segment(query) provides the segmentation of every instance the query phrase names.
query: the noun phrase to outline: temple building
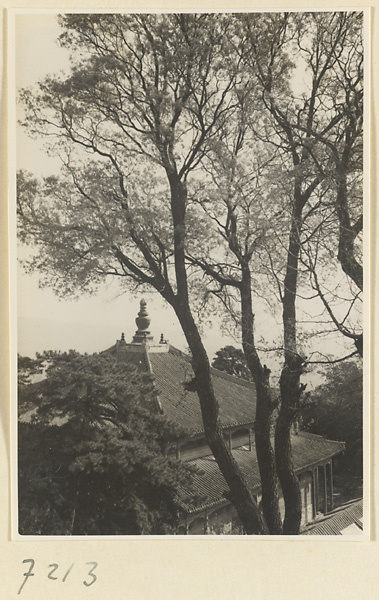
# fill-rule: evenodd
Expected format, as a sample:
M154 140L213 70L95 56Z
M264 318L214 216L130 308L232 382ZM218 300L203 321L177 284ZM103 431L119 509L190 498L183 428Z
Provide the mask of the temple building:
M162 336L157 344L149 331L150 323L145 301L141 299L139 312L136 319L137 331L129 344L124 336L105 352L134 365L152 375L156 391L156 409L187 432L174 447L167 449L182 461L188 461L196 467L192 492L183 489L180 502L186 513L178 534L234 534L243 533L242 525L232 504L226 499L227 485L206 441L197 394L187 385L193 377L190 357L170 345ZM220 419L226 442L245 476L258 503L261 496L259 472L254 442L254 424L256 404L255 384L213 368L211 372L214 388L220 411ZM344 450L344 443L325 439L321 436L299 431L292 434L292 450L294 465L299 478L302 498L302 529L306 527L322 514L333 510L333 458ZM284 501L280 495L280 507L284 514Z

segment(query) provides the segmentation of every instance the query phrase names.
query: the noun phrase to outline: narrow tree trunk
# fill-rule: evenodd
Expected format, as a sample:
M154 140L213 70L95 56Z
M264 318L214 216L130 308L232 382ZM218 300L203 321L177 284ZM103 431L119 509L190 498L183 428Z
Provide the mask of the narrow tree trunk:
M271 442L271 419L272 409L271 396L268 384L269 370L263 367L262 381L257 388L257 405L255 425L255 440L257 457L260 473L262 492L262 505L263 513L271 535L278 535L282 533L282 522L279 507L279 501L277 485L277 474L275 464L274 451Z
M76 533L76 511L77 513L76 506L76 500L75 503L71 516L70 533L71 535L75 535Z
M241 297L242 327L242 342L246 360L254 381L256 389L255 441L257 457L261 481L263 514L270 534L275 535L282 534L282 527L277 486L274 452L271 442L271 419L274 406L271 396L270 383L269 385L270 371L266 366L262 366L255 347L254 332L254 317L252 309L251 282L251 276L248 264L242 270Z
M73 507L71 515L70 532L71 535L79 535L82 533L83 525L82 521L81 514L83 510L83 501L81 497L81 490L82 486L81 477L79 473L75 473L73 477L73 489L74 489L72 501Z

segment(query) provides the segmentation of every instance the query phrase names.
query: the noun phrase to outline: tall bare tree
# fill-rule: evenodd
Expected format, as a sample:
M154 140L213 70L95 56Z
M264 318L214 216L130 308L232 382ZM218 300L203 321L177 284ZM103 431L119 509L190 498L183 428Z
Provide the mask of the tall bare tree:
M211 208L208 189L203 197L203 208L213 222L236 262L226 268L227 261L209 260L205 251L201 260L191 259L222 287L213 291L220 296L227 288L238 289L240 294L242 343L257 389L256 444L262 479L263 509L268 523L274 523L271 505L275 483L275 466L278 473L286 505L284 533L298 533L301 519L301 504L299 483L292 464L290 435L291 427L303 405L302 396L305 387L300 380L307 363L306 356L299 348L297 302L304 290L306 273L311 273L312 285L327 310L327 318L336 325L336 318L322 291L309 257L320 248L320 238L330 250L334 241L343 268L353 276L357 272L352 233L359 234L360 218L351 227L348 210L353 193L341 184L342 171L345 179L352 169L348 157L340 158L340 152L349 149L357 174L357 158L362 132L361 120L357 119L361 81L360 15L344 13L326 14L296 14L243 15L238 19L243 35L237 51L244 66L245 81L238 89L240 116L226 125L229 131L214 148L209 171L223 205L224 217L220 217L220 203ZM284 362L280 380L280 407L275 436L275 462L272 455L269 431L270 415L275 405L269 392L269 373L259 360L254 335L254 320L252 297L252 272L262 271L262 249L274 280L282 307ZM358 336L348 331L344 318L337 330L357 341ZM259 165L246 155L248 147L251 154L261 156ZM299 68L305 80L301 86L292 83L299 75ZM263 169L265 173L264 186L255 184ZM331 208L334 218L326 220L325 213ZM275 194L275 209L267 208ZM351 84L346 73L354 71ZM359 194L354 205L360 205ZM273 148L269 157L267 147ZM262 214L267 216L263 226ZM218 168L214 169L216 155Z
M301 407L301 398L304 386L299 382L307 359L298 350L296 305L300 257L302 248L304 219L307 215L306 210L313 212L314 208L309 202L325 175L320 165L326 157L325 146L331 148L340 135L344 140L344 148L339 160L335 154L336 174L336 211L338 215L340 232L338 257L344 270L353 278L359 278L359 270L354 259L352 228L347 217L346 167L349 161L347 154L352 154L355 140L361 130L360 120L356 121L360 90L359 73L351 82L348 75L351 64L355 71L360 68L360 39L359 16L353 13L311 13L298 15L268 15L265 26L257 28L248 16L245 20L246 35L251 47L246 57L253 56L256 79L262 90L262 100L276 134L272 144L279 145L292 163L293 194L285 273L281 297L283 309L284 363L280 379L281 402L275 435L275 448L276 466L286 506L283 533L298 533L301 519L301 506L299 485L291 459L290 428ZM296 84L283 86L281 79L291 70L290 51L298 57L297 69L300 61L307 84L300 97L296 90ZM263 36L270 41L270 51L264 55L260 41ZM293 62L292 73L296 75Z
M66 15L60 19L64 29L60 42L72 51L72 74L65 79L48 78L40 84L39 91L24 90L22 97L26 110L25 125L34 133L52 139L51 149L61 156L64 166L63 178L48 178L39 186L30 178L23 176L19 184L20 237L25 241L31 241L39 251L29 265L46 275L46 281L60 293L70 293L85 289L93 289L100 280L109 275L122 278L125 282L153 287L173 307L192 353L195 378L207 440L230 489L230 495L247 533L265 533L266 526L250 490L223 438L210 372L208 357L192 312L185 253L191 217L188 207L188 181L233 108L230 92L236 84L237 67L231 58L226 69L223 41L231 20L221 15L86 15Z
M359 195L351 202L352 172L359 173L358 160L361 124L357 117L361 99L359 55L360 17L354 13L262 14L232 15L68 15L61 18L64 33L59 40L72 51L72 73L64 78L47 77L36 90L23 90L21 97L26 111L25 124L29 131L50 141L50 150L62 157L62 175L39 182L26 173L19 174L18 203L21 240L34 245L36 251L26 267L38 270L45 283L63 295L94 289L105 277L117 277L128 286L144 286L156 290L174 309L193 356L193 366L207 440L230 489L230 495L247 533L282 533L277 486L278 474L286 505L283 533L298 534L301 516L300 489L291 458L290 429L302 406L302 375L307 361L299 346L297 301L310 276L315 288L321 262L314 263L317 233L325 230L325 205L334 207L330 225L339 248L338 259L349 277L360 277L354 240L359 233ZM262 482L263 518L237 465L223 440L206 352L195 318L202 286L238 314L244 353L257 390L256 447ZM268 274L276 287L282 312L283 334L283 366L280 379L280 407L275 436L275 454L271 441L271 416L277 404L270 388L270 372L261 358L256 340L254 307ZM346 56L357 73L352 80ZM320 285L320 302L328 302Z

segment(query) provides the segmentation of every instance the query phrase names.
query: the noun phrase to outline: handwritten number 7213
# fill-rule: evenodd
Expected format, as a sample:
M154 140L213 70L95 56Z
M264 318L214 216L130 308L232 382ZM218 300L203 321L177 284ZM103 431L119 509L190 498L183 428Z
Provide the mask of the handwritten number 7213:
M88 562L85 564L92 567L87 571L86 579L82 582L87 588L94 584L97 580L97 576L94 572L98 565L98 563L93 561L94 562ZM22 563L26 564L30 563L29 570L24 573L24 579L18 591L20 595L26 583L29 578L35 576L35 573L33 572L35 565L35 561L32 559L24 559ZM51 580L55 581L59 579L58 574L59 565L57 563L53 563L48 565L48 569L47 578ZM68 569L65 572L61 580L64 583L74 567L75 563L72 563Z

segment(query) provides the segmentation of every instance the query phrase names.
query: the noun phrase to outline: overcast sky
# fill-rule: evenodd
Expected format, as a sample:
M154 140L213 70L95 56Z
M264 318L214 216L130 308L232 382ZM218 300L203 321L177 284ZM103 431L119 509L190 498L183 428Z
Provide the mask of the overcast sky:
M98 352L110 346L125 332L126 340L130 340L136 329L134 320L139 308L140 295L133 297L129 292L121 294L117 283L111 281L92 297L82 297L76 301L59 301L50 289L38 289L38 274L28 275L18 268L18 351L24 356L50 349L65 350L72 348L82 352ZM56 21L56 15L39 13L16 16L16 84L18 88L33 85L46 74L67 68L68 52L59 47L56 40L61 30ZM17 168L24 168L39 176L57 173L58 163L44 154L41 142L29 139L20 126L17 132ZM146 297L151 318L151 330L157 342L161 333L175 346L185 350L186 344L172 309L164 304L159 295ZM228 343L236 344L235 340L222 335L219 323L215 322L212 327L206 330L205 343L211 358L218 349ZM271 345L281 331L273 320L263 317L265 321L265 333ZM341 336L335 335L328 343L338 354L345 352Z

